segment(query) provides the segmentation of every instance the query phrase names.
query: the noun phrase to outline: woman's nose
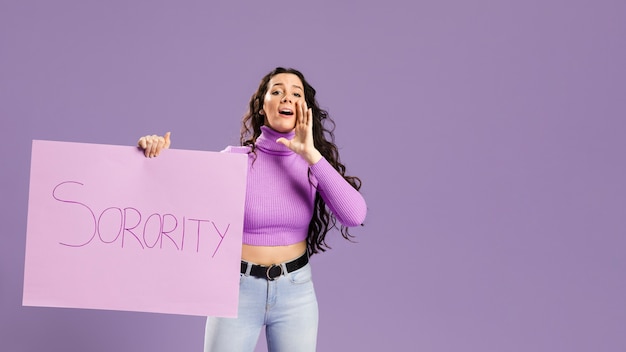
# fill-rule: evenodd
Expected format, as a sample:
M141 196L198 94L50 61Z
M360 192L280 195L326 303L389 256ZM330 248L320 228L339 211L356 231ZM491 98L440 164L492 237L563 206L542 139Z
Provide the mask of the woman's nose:
M291 100L288 95L285 95L282 99L281 101L284 102L291 102Z

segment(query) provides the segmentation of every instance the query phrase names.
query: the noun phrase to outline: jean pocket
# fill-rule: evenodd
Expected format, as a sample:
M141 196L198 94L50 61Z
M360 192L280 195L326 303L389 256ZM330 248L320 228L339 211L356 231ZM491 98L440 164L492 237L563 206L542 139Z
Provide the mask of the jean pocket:
M292 284L302 284L310 282L312 279L312 274L310 266L307 264L306 266L302 268L288 274L289 279Z

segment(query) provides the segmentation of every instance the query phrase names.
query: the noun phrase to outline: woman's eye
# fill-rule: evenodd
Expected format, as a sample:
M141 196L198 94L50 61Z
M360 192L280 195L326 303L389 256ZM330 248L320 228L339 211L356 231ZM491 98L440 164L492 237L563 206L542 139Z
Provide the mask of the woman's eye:
M279 91L274 91L270 94L274 95L278 95L282 93Z
M300 93L294 93L294 96L299 97L297 98L301 97L301 94Z

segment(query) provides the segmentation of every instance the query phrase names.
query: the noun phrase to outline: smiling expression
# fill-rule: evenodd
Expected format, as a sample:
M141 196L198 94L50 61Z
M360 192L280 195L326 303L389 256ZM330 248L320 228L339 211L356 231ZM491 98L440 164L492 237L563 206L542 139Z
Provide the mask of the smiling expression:
M303 85L300 79L297 75L289 73L281 73L272 77L268 83L267 91L264 98L263 109L265 117L265 125L278 132L286 133L294 130L296 119L296 102L300 101L304 101L304 94Z

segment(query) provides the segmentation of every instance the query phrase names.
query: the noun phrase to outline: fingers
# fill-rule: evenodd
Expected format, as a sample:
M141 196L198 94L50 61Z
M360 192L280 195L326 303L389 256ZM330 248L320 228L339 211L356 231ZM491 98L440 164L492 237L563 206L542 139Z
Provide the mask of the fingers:
M148 142L148 146L145 151L146 158L147 157L153 157L157 156L157 150L159 142L159 136L153 135L149 138Z
M143 137L141 137L138 141L138 146L143 149L145 150L147 146L147 141L145 136Z
M313 121L312 108L311 110L310 108L306 110L307 114L307 126L310 130L312 133L313 127Z
M298 115L298 124L302 124L305 117L304 116L304 109L303 105L304 105L302 101L298 101L297 103Z
M297 104L297 108L298 114L297 119L297 123L304 125L308 125L312 120L312 110L307 107L306 101L299 101L295 104Z
M138 146L144 150L144 155L149 158L158 156L163 149L167 149L170 147L171 141L170 137L172 133L168 132L163 137L156 135L152 135L141 137L138 142Z

